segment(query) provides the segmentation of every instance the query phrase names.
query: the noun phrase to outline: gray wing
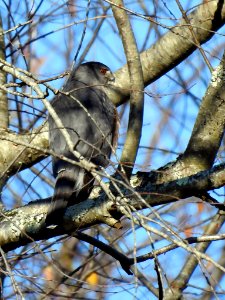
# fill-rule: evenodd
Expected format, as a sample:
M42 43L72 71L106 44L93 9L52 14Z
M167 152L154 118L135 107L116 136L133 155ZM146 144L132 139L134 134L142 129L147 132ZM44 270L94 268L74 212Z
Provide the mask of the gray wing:
M104 167L108 165L108 157L110 156L115 123L115 115L114 106L104 93L100 91L96 91L90 88L85 88L81 85L81 89L72 93L73 99L63 95L58 96L53 102L52 104L58 116L67 130L70 136L76 150L87 159L92 161L98 165L104 166ZM75 159L71 153L63 136L50 115L49 120L49 132L50 144L53 151L59 155L64 155L69 158ZM56 157L53 164L54 174L62 168L58 164L58 159ZM80 99L79 100L88 112L88 113L77 103L75 99Z
M54 109L69 134L74 145L74 149L87 159L98 165L105 167L108 165L108 161L112 148L112 143L115 125L115 114L114 107L105 94L101 91L89 88L84 88L82 85L82 89L72 92L72 98L62 94L55 98L52 103ZM94 181L92 175L79 167L65 161L57 157L53 157L53 174L56 178L55 193L54 191L53 202L48 213L46 220L46 224L57 224L67 206L87 199L93 186ZM75 161L77 160L70 151L64 138L51 116L49 116L49 139L50 147L58 156L62 155ZM77 99L80 101L87 111L84 110L76 100ZM71 87L68 84L67 89Z

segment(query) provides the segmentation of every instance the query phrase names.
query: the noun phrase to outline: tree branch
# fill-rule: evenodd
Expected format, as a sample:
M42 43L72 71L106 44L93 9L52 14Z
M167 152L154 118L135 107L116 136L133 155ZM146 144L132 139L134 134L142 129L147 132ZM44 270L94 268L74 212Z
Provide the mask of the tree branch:
M193 40L192 34L183 18L180 23L173 27L150 48L140 54L141 62L144 78L145 87L155 81L167 72L172 69L194 52L198 47ZM203 44L213 37L217 30L223 26L225 21L225 5L224 1L219 0L217 1L208 1L198 5L198 6L188 17L192 26L195 37L201 45ZM128 98L130 94L130 84L127 66L126 65L114 73L115 74L117 85L111 95L111 99L114 99L114 103L118 106L125 102Z
M203 170L210 169L213 164L221 143L222 137L224 136L225 120L225 82L224 78L225 66L225 56L223 56L221 63L212 74L212 78L201 104L191 137L187 147L183 155L180 155L176 162L170 163L158 170L158 183L162 183L166 180L175 180L183 176L189 176Z
M33 132L25 134L18 134L14 132L7 130L0 130L0 135L0 185L3 186L8 178L13 175L17 172L27 168L31 166L35 163L43 159L46 155L43 151L39 151L34 149L36 145L41 149L48 149L48 127L47 123L43 123L43 125L33 131Z
M183 20L162 37L153 47L141 53L141 62L144 79L144 85L146 86L154 81L173 68L190 55L197 47L192 41L192 36L189 29L185 26L186 22ZM188 16L191 21L196 39L202 44L209 40L215 33L225 22L225 6L222 1L211 1L201 5L192 13ZM125 65L115 73L116 79L116 84L109 94L111 99L114 99L115 104L118 105L123 104L130 94L130 83L127 65ZM189 175L194 172L198 172L200 168L196 168L196 164L192 166L192 169L186 167L189 163L187 160L187 164L177 162L172 170L170 166L171 173L166 172L166 169L162 170L164 175L163 177L159 177L159 182L163 182L163 178L169 177L171 180L178 178L180 173L184 173L184 169L191 171L185 175ZM46 138L38 140L40 141L40 148L49 144ZM14 158L18 154L17 150L12 149L12 155ZM9 152L3 154L7 162L9 159L5 156L9 155ZM24 150L24 157L30 155L29 151L26 155L26 150ZM33 163L35 163L38 159L35 154ZM42 153L40 153L39 161L43 158ZM17 135L18 142L20 139L20 135ZM15 173L18 169L14 168ZM22 168L26 168L25 164ZM191 161L194 162L194 157ZM26 166L29 167L30 163Z
M8 108L7 93L4 91L0 89L0 129L6 129L8 128L9 120ZM3 29L2 21L2 17L0 14L0 58L4 60L5 60L5 47ZM6 73L2 71L0 73L0 86L4 85L6 82Z
M112 10L122 39L124 50L126 55L129 75L130 81L130 109L128 127L126 139L124 145L120 162L122 171L124 170L128 178L131 176L133 168L136 158L141 137L143 121L144 99L144 85L142 68L139 54L134 34L132 30L129 18L125 10L121 9L124 5L123 0L116 0L114 1L117 6L112 5Z
M199 265L199 257L194 255L190 254L186 260L186 261L183 267L176 278L173 282L170 288L166 291L165 295L165 299L168 300L177 300L181 298L182 292L186 287L189 281L189 280L197 266ZM210 221L205 231L204 230L204 235L215 235L221 228L225 221L225 214L223 213L224 214L217 213ZM206 252L206 251L210 244L211 240L206 241L198 244L195 249L199 252L202 253Z
M197 161L197 163L201 169L206 169L212 166L223 136L225 127L225 82L224 78L225 68L225 51L223 57L219 66L213 71L212 76L211 82L206 92L201 104L199 111L189 143L185 152L185 156L188 156L188 162L190 166Z
M67 208L62 224L54 228L46 228L44 222L49 206L51 202L51 198L32 202L25 206L8 211L3 213L0 222L0 245L5 252L12 250L20 246L25 245L36 240L46 239L60 235L66 234L70 234L78 229L87 228L96 224L103 223L110 224L110 219L115 220L115 214L119 212L123 208L130 205L138 210L151 207L162 204L179 200L181 195L185 198L202 190L208 190L220 187L225 184L225 171L224 164L215 167L210 171L201 172L195 175L162 185L153 185L149 180L149 174L142 174L142 181L135 176L131 179L137 184L136 192L143 193L144 202L140 202L140 199L135 197L134 190L129 198L128 194L126 199L118 199L118 207L103 194L92 200L90 199ZM148 187L153 187L146 192ZM225 208L221 203L221 209Z
M123 254L112 247L88 235L78 231L79 232L74 232L72 235L78 239L86 242L94 246L113 257L114 259L118 260L120 264L123 269L128 275L132 275L133 274L130 269L131 263L130 265L130 260Z

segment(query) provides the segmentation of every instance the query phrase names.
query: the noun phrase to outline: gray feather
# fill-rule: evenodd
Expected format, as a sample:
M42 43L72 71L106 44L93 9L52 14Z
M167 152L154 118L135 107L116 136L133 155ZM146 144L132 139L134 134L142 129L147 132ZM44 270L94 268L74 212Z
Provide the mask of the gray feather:
M116 119L115 116L115 107L105 93L103 85L106 85L106 78L99 72L100 68L109 68L100 63L91 62L83 64L73 71L63 88L63 92L70 92L70 96L59 94L52 102L52 106L69 134L74 145L74 149L88 160L100 166L105 167L108 165L110 155L111 155L113 137L115 130ZM46 218L46 224L58 224L67 206L74 204L87 199L93 186L94 180L92 176L84 170L77 166L64 161L55 156L52 161L53 165L53 174L56 178L55 191L52 199L52 203ZM73 160L77 161L76 157L71 153L65 140L62 134L50 115L48 119L49 125L49 138L50 148L59 156L64 156ZM82 106L86 107L83 110Z

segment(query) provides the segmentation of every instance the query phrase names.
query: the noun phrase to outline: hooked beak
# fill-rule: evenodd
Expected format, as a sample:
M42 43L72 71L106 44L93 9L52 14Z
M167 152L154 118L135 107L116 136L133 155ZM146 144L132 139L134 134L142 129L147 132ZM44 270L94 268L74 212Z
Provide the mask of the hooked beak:
M113 73L108 70L105 75L105 76L107 80L108 83L110 81L113 82L115 81L115 78L113 74L111 74Z

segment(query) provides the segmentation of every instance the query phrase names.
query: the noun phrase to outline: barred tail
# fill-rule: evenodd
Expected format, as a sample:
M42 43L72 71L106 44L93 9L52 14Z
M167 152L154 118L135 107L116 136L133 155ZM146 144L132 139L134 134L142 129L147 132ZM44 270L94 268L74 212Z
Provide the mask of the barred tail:
M52 225L58 225L62 222L64 213L65 213L67 207L73 205L82 201L86 200L90 194L92 189L94 180L91 174L88 173L83 169L77 166L71 166L70 169L63 170L59 172L56 180L55 189L51 204L47 214L45 222L47 226Z

